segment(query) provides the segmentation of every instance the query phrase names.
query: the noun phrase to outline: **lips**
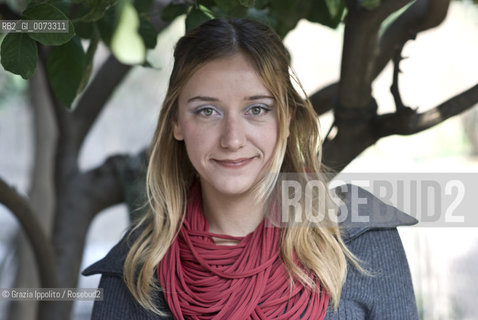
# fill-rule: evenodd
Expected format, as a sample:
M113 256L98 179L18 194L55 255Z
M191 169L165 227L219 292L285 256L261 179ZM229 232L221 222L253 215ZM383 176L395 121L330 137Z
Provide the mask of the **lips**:
M214 159L214 161L218 164L223 167L230 168L241 168L248 165L255 157L250 157L252 158L248 158L228 159L221 159L223 160Z

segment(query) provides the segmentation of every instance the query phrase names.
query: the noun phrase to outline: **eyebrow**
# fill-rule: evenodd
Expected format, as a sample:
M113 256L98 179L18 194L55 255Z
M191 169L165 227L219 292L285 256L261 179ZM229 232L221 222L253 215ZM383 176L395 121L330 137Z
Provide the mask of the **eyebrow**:
M219 99L211 97L205 96L196 96L187 100L188 103L194 101L219 101Z
M252 96L245 99L246 100L250 101L264 99L268 99L275 100L274 97L267 95L255 95L257 96Z
M203 101L216 102L220 100L218 99L213 97L205 96L195 96L187 100L187 104L188 103L195 101ZM251 101L263 99L270 99L275 100L274 97L267 95L254 95L256 96L251 96L244 99L244 100L249 101Z

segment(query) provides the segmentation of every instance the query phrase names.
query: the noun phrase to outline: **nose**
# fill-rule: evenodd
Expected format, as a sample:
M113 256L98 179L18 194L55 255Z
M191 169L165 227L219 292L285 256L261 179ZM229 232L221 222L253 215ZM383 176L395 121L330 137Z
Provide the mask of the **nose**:
M225 120L223 130L221 137L221 147L229 150L233 151L237 150L241 148L245 145L246 137L244 125L239 117L232 116L228 116Z

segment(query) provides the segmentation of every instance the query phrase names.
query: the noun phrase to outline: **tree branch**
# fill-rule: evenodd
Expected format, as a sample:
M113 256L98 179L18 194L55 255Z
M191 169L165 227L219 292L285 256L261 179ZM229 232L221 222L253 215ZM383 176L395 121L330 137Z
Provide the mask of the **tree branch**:
M317 114L321 115L333 109L334 105L334 99L337 97L338 83L332 83L312 94L309 98Z
M401 73L400 66L400 62L404 59L401 54L405 43L403 43L400 47L395 53L393 60L394 67L393 69L392 84L390 89L395 103L397 113L398 112L402 111L406 108L401 98L399 87L399 74Z
M42 287L57 287L58 283L57 278L56 261L53 248L50 243L27 200L7 184L4 180L0 178L0 203L2 203L16 216L28 238L32 247L37 262L40 281Z
M73 113L75 130L76 134L74 141L74 149L79 150L88 132L100 113L103 109L117 87L121 83L132 68L132 66L121 63L111 54L103 64L90 85L87 88L81 97L75 110ZM151 20L156 29L159 33L166 28L169 24L161 20L159 13L171 1L154 1L152 11L159 14L152 15Z
M117 87L124 79L132 67L121 63L111 54L104 63L92 82L81 97L73 114L75 130L76 134L75 139L72 141L76 150L79 151L86 136L91 127Z
M124 155L115 155L109 157L101 166L83 173L74 184L78 186L78 190L82 191L86 197L92 200L90 205L88 207L87 213L90 220L103 210L114 205L124 202L123 185L121 178L121 169L124 165L125 157Z
M422 113L416 113L413 109L407 108L401 112L386 114L378 116L375 121L377 139L394 134L409 135L425 130L438 124L453 116L457 115L478 103L478 84L444 102L438 106Z
M68 117L66 109L57 98L47 76L48 72L47 65L47 57L49 52L49 48L39 44L38 52L41 69L45 83L47 84L47 88L50 102L53 108L54 113L60 137L64 136L70 128L70 121Z
M49 96L55 118L58 131L57 149L55 157L55 187L60 188L65 185L63 182L67 181L75 175L78 171L78 150L74 148L72 141L76 141L74 139L73 125L74 123L72 115L66 108L57 98L47 76L47 60L48 48L41 45L39 47L39 59L41 63L44 79L44 80L47 85Z
M355 0L351 0L347 2L348 13L345 22L345 27L340 82L338 90L338 103L344 106L360 108L369 104L371 97L371 84L374 78L373 73L377 48L378 33L383 20L393 12L399 9L412 0L392 0L382 1L381 5L375 10L369 10L362 8Z
M427 129L440 123L453 116L457 115L478 103L478 84L461 93L432 109L422 113L417 113L410 108L405 107L400 111L393 113L378 115L369 122L361 121L350 121L342 126L347 128L343 130L338 129L337 135L331 140L326 140L323 145L323 161L326 166L338 172L344 168L365 149L372 145L381 138L394 134L407 135L411 135Z
M438 25L443 21L447 14L450 0L416 0L413 4L400 15L385 31L381 36L378 48L379 50L375 61L373 73L373 78L376 78L395 54L405 42L412 39L420 32L434 27Z
M59 282L64 286L75 286L81 262L82 254L84 247L84 243L88 228L95 215L104 209L124 201L123 188L119 171L121 168L124 156L120 155L110 157L99 167L83 173L79 173L68 182L61 191L62 196L58 198L56 211L61 213L56 216L52 237L52 242L58 254L58 266L63 270L69 270L59 274Z
M362 123L357 121L349 123L348 128L345 130L338 129L336 136L330 140L325 140L323 144L323 158L322 160L326 167L327 167L338 173L343 170L346 166L362 152L377 141L374 134L373 135L374 129L367 123Z
M394 56L402 44L409 40L414 39L417 33L434 27L440 24L446 16L450 0L417 0L398 18L389 26L380 38L378 46L378 54L373 53L375 60L370 77L371 82L376 78ZM338 82L321 89L309 97L319 116L333 108L333 102L337 94ZM376 10L382 10L377 18L367 17L368 23L375 25L375 31L379 21L383 21L384 17L399 9L411 1L395 1L395 3L388 1L382 3L381 7L369 12L369 14L376 14ZM352 74L359 72L356 68L360 63L358 57L354 56L347 59L351 62L345 65L351 65L350 70L351 76L356 77ZM354 49L346 49L352 54ZM354 37L360 32L354 31ZM364 103L368 103L365 98ZM347 82L344 86L348 86Z
M378 33L383 20L392 13L406 5L410 0L383 0L379 7L373 10L368 10L360 6L358 2L353 0L347 0L348 13L345 22L344 40L340 79L337 98L334 102L334 122L337 129L337 134L333 139L325 141L323 145L323 163L334 170L340 171L353 159L365 149L376 141L372 121L376 114L377 106L371 94L371 84L375 77L373 73L377 48Z
M374 143L382 136L397 130L397 126L393 120L397 117L410 119L410 115L415 112L409 108L399 108L400 112L391 115L381 116L381 127L377 128L376 120L378 116L370 117L366 111L373 101L371 93L371 83L394 55L400 52L400 47L408 40L413 38L417 32L430 28L439 24L447 14L449 0L440 0L436 1L418 0L407 9L385 32L377 43L378 29L385 18L411 1L409 0L393 1L395 0L382 1L381 6L374 10L366 10L360 7L356 1L347 1L348 12L345 31L341 72L341 78L338 90L338 98L333 108L341 107L340 117L344 119L336 119L337 134L333 139L325 141L323 145L323 160L325 164L335 170L341 170L365 149ZM453 115L460 112L457 107L449 109L448 105L458 103L449 101L439 108L439 112L427 112L413 119L411 127L407 130L399 126L401 131L422 130L444 120L447 114ZM461 110L466 109L474 99L468 96L467 103L460 102ZM357 117L355 122L343 121L353 115L363 113L364 117ZM333 100L332 95L329 91L328 98Z

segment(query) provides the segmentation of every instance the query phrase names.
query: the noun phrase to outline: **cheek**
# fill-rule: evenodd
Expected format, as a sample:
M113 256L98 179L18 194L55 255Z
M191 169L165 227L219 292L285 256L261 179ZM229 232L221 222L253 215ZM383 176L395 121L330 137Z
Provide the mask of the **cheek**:
M271 157L277 143L278 138L277 131L274 131L274 133L269 135L271 136L269 137L267 143L268 141L268 149L269 157Z
M213 139L213 132L204 128L197 127L191 126L193 127L188 127L185 131L185 140L189 144L193 145L194 143L198 148L202 145L206 145L210 144Z
M185 123L182 127L182 131L184 135L184 140L186 147L187 152L190 159L193 164L199 161L207 154L211 151L215 144L214 131L200 126L192 125L192 123Z
M188 144L189 144L196 139L198 139L201 135L201 128L194 123L194 122L187 118L183 118L178 121L178 124L174 127L178 129L175 130L175 134L176 136L176 132L180 132L181 135L183 140Z
M272 155L275 147L277 143L278 137L278 132L277 134L278 127L276 123L272 123L265 126L252 131L250 132L254 132L254 139L256 143L264 153L265 156L268 160Z

